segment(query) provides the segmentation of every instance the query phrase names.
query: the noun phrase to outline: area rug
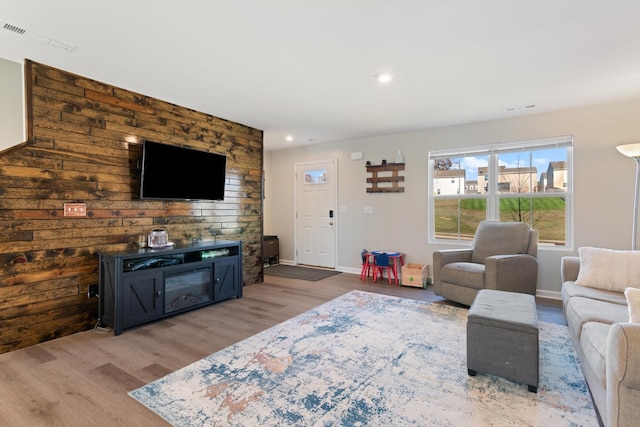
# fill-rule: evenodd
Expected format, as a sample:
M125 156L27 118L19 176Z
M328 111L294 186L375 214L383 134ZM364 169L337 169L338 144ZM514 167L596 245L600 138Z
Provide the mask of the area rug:
M450 426L598 426L596 415L568 335L567 327L542 322L540 333L540 381L538 393L530 393L525 385L486 375L468 376L466 368L466 309L358 291L353 291L218 352L134 391L130 395L175 426Z
M342 273L338 271L318 269L296 266L292 266L279 264L265 268L264 270L264 274L291 278L309 281L318 281L322 279Z

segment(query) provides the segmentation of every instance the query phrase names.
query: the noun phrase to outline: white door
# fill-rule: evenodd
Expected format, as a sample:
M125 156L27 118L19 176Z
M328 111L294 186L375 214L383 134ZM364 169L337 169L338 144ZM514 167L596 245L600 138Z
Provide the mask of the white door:
M337 185L336 172L337 159L323 161L299 163L295 164L295 177L296 201L295 206L296 234L296 263L320 267L335 268L336 249L335 251L337 213L335 208L336 202L336 189Z

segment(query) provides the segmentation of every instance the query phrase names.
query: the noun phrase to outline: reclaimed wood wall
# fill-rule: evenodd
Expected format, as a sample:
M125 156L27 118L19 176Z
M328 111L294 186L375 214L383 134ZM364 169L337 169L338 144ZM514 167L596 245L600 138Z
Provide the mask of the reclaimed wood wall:
M97 252L134 248L153 228L166 228L171 241L181 243L218 238L243 241L244 284L262 282L261 246L262 242L262 181L263 159L262 131L27 60L25 67L27 84L28 142L0 154L0 354L93 327L97 319L97 298L87 297L88 286L98 282ZM141 201L137 198L140 177L141 143L144 139L227 154L227 182L224 202ZM63 216L64 202L86 202L87 216L78 218Z

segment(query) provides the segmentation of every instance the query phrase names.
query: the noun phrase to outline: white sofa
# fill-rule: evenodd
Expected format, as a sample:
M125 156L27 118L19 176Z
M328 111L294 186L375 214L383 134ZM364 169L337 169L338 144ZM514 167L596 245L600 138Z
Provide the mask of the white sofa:
M631 426L640 426L640 323L629 323L630 315L625 292L601 289L576 283L581 267L581 257L563 257L561 271L563 283L562 288L563 309L582 369L601 419L606 427Z

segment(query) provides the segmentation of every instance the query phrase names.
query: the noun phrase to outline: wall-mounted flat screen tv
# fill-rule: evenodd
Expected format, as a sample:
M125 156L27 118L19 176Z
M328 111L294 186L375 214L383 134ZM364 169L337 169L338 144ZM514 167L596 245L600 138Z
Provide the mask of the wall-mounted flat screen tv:
M141 179L141 188L140 195L141 199L185 200L223 200L226 180L226 155L219 154L175 146L144 140Z

